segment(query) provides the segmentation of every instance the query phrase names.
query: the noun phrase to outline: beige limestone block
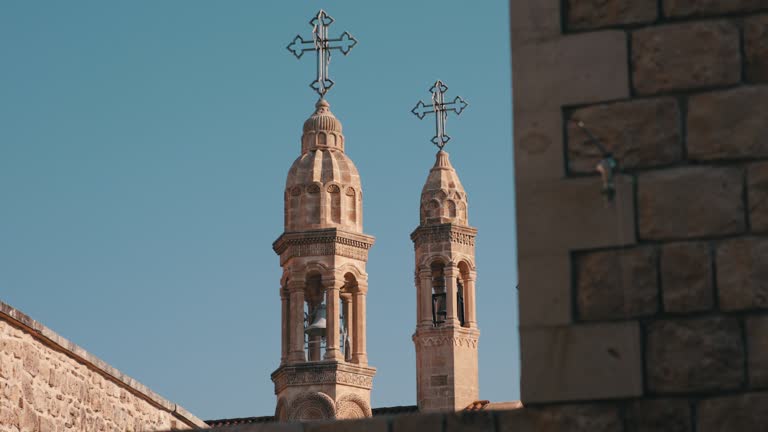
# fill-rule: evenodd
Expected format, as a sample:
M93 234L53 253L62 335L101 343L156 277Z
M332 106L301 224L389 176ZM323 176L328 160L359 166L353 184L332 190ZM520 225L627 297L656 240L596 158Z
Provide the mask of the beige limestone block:
M632 32L632 45L633 85L639 94L649 94L721 85L729 85L739 82L741 75L741 63L738 28L727 20L716 22L698 22L649 27Z
M651 22L655 21L658 15L657 0L567 0L567 29L572 30L579 30L618 26Z
M768 239L757 237L747 237L727 240L723 241L717 248L716 254L717 282L719 305L722 310L729 311L758 308L768 308Z
M742 197L743 187L743 171L735 167L718 168L712 167L685 167L658 171L640 175L638 181L638 231L641 238L648 240L663 240L680 239L740 233L745 230L746 224Z
M601 151L584 131L576 123L581 120L589 131L608 151L612 152L622 169L644 168L670 164L681 160L683 152L680 115L680 111L676 100L671 98L639 100L591 106L575 110L571 115L571 120L567 124L567 140L569 170L574 173L588 173L597 174L596 167L603 156Z
M647 328L646 359L647 384L650 391L665 394L734 389L740 387L744 380L744 350L739 322L732 318L699 318L695 319L665 320L652 322Z
M750 387L757 388L768 387L768 316L755 316L746 319L746 327L748 362L747 364Z
M578 254L575 258L575 269L577 289L577 299L579 318L583 320L602 320L639 317L656 313L658 309L658 254L654 247L640 247L639 248L612 250Z
M660 265L663 304L665 312L682 313L710 310L714 305L713 268L713 257L708 244L702 242L666 243L662 248Z
M751 393L706 399L700 402L697 407L699 431L704 432L739 431L763 431L768 423L768 393Z
M730 90L698 94L690 97L688 103L687 127L688 133L687 141L688 155L691 159L707 160L753 158L768 156L768 86L757 86L755 87L742 87Z
M608 323L542 328L520 329L522 362L521 395L524 404L543 402L586 400L634 397L642 394L642 383L640 333L637 322L614 322Z
M745 74L748 81L753 82L768 82L768 14L750 17L745 20L743 33L745 58ZM757 0L765 3L768 4L767 0Z

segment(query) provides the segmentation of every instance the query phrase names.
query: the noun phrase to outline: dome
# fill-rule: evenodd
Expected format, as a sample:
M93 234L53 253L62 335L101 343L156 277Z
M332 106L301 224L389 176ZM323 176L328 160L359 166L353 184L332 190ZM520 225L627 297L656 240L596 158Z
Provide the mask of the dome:
M341 122L336 118L330 110L330 104L324 99L320 99L315 106L316 110L305 122L303 127L302 144L302 153L318 148L333 148L344 151L344 141Z
M343 151L342 125L329 110L329 104L322 98L316 105L316 111L304 124L302 139L302 154L295 160L288 173L285 190L285 232L337 227L352 232L362 232L362 198L360 176L353 162Z
M448 153L440 149L436 156L436 161L429 174L421 193L420 218L421 225L428 225L450 223L461 225L468 225L467 206L467 196L455 170L450 163Z

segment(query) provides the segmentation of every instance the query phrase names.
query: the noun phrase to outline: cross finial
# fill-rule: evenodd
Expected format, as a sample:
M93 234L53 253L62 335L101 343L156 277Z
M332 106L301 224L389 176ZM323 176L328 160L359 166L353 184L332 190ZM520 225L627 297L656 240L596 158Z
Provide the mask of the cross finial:
M432 94L432 104L426 105L423 101L419 101L412 111L419 119L423 119L428 113L435 113L436 123L436 134L432 139L432 143L436 145L441 151L451 138L445 132L446 121L448 112L452 111L459 115L469 104L458 95L453 101L445 103L444 96L448 88L441 80L437 80L433 86L429 90Z
M329 39L328 34L328 28L335 20L322 9L312 18L309 23L313 28L311 40L305 40L298 34L286 48L297 58L301 58L305 51L315 51L317 56L317 78L309 85L323 98L334 84L328 74L328 67L330 62L332 50L339 50L345 57L357 43L357 40L349 33L345 31L337 39Z

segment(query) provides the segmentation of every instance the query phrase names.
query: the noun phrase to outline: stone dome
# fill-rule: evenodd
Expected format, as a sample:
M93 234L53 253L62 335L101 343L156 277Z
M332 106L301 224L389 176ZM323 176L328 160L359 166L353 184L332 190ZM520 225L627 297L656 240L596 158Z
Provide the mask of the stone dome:
M468 222L467 210L468 206L467 196L455 170L450 163L448 153L442 150L437 153L435 163L430 172L421 193L420 218L421 225L431 225L449 223L467 226Z
M326 101L322 98L316 105L316 110L304 124L302 139L302 154L295 160L288 173L285 190L285 232L337 227L352 232L362 232L362 196L359 172L351 160L344 152L344 141L341 124L331 112Z

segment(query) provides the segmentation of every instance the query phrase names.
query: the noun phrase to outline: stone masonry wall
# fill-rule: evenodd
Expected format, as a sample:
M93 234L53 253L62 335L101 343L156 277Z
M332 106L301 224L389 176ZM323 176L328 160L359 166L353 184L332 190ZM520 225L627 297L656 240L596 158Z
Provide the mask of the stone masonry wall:
M618 410L620 419L597 431L758 431L768 427L768 138L768 0L510 0L511 16L519 263L522 399L528 408ZM607 204L600 195L601 181L595 168L602 155L577 124L580 120L618 160L615 200ZM573 430L563 424L552 430Z
M4 432L148 431L205 427L204 423L178 406L159 397L140 384L125 376L26 316L0 302L0 431Z

